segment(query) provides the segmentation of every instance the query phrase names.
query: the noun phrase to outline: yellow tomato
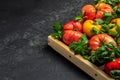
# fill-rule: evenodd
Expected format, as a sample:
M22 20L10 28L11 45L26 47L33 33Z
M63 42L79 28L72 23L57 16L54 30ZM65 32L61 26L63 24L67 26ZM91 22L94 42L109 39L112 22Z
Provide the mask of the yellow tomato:
M114 23L118 26L120 26L120 18L116 18L112 20L111 23ZM116 27L113 28L109 30L109 32L113 32L113 33L117 34Z
M111 21L111 22L116 24L116 25L120 26L120 18L116 18Z
M89 37L91 37L95 34L90 31L94 28L98 30L99 32L101 28L101 25L94 24L96 23L92 20L86 20L83 24L83 32L87 34L86 35Z

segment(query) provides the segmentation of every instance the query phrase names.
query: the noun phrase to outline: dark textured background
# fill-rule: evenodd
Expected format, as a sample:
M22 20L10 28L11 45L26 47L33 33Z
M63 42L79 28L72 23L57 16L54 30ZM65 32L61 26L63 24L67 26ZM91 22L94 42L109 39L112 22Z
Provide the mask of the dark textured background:
M93 0L1 0L0 3L0 80L92 80L92 78L85 73L67 60L60 55L47 45L47 38L49 34L53 32L52 27L52 23L55 22L59 22L62 24L68 21L73 19L74 17L80 13L80 8L84 5L89 3L93 3Z

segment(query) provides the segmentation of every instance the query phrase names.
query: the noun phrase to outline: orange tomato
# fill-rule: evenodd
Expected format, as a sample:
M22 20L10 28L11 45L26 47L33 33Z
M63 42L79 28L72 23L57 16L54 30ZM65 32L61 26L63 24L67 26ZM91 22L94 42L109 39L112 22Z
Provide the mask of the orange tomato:
M114 45L117 46L117 44L113 38L107 34L100 34L93 36L89 41L89 45L91 48L91 50L95 50L94 51L100 47L100 46L103 42L107 44L110 42L113 42Z
M94 24L96 23L92 20L86 20L83 24L83 32L86 33L86 34L88 37L92 37L94 34L90 31L94 28L96 28L99 32L101 28L101 25Z
M103 2L101 2L95 5L96 10L97 8L96 18L101 18L102 19L103 18L103 14L106 12L110 12L112 14L113 9L112 8L110 5Z

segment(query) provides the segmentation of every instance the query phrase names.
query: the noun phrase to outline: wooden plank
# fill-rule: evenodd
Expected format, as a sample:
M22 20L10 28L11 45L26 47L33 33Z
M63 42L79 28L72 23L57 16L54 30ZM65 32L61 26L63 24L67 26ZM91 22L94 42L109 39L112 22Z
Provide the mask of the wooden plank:
M115 80L109 76L100 68L93 64L87 60L86 60L80 55L74 55L74 54L69 48L69 47L62 42L58 40L53 38L52 36L48 36L48 45L50 46L60 54L70 61L82 70L92 77L96 80Z

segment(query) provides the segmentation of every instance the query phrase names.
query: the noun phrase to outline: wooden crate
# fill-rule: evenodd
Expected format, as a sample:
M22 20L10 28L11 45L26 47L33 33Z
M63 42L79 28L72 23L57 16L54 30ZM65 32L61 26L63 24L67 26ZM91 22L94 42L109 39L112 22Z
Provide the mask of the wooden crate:
M58 40L53 38L52 36L48 36L48 45L50 46L56 51L67 59L78 67L92 77L96 80L115 80L108 75L102 70L104 68L98 67L90 62L91 61L86 60L80 55L74 55L74 52L71 51L67 45L66 45L62 42Z

